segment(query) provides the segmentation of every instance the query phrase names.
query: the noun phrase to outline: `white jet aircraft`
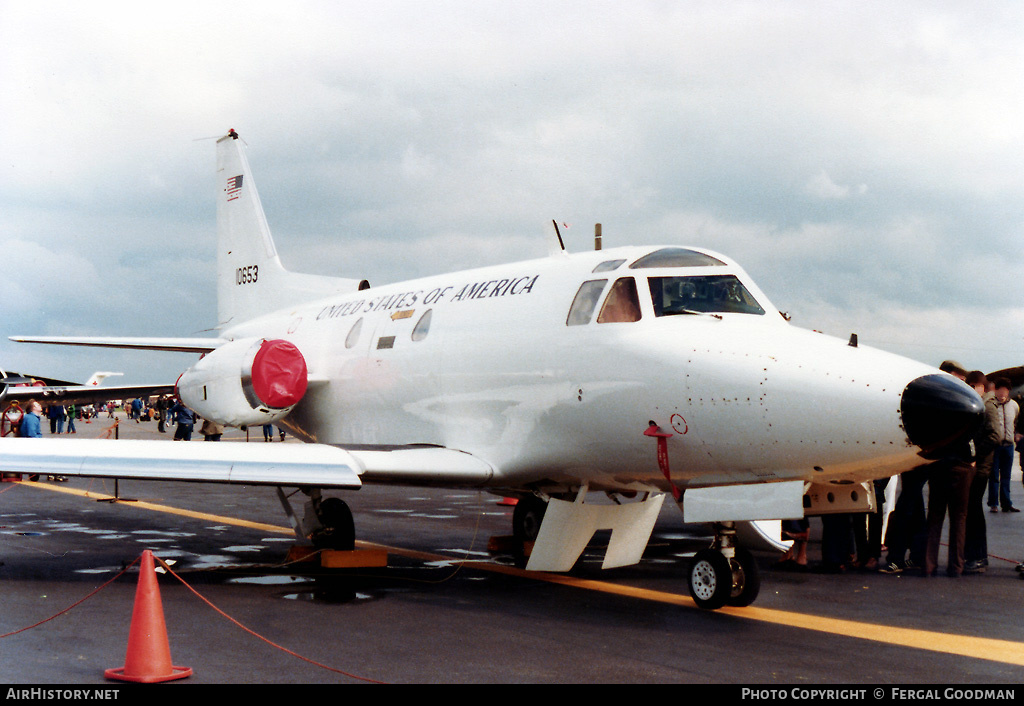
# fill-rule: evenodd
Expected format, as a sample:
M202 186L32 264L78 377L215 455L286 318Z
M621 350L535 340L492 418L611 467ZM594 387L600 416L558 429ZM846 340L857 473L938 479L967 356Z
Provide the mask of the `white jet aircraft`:
M103 381L108 377L124 375L120 372L107 372L97 371L83 384L21 375L16 373L8 374L0 369L0 405L21 404L31 399L35 399L45 406L56 404L68 405L73 404L86 404L113 399L148 396L173 393L175 387L171 384L103 386Z
M138 385L101 387L102 382L108 377L124 375L119 372L95 372L84 385L50 378L42 378L13 373L0 369L0 437L16 433L29 400L36 400L43 406L62 405L83 405L111 400L173 393L173 385Z
M973 430L984 410L979 396L962 382L928 365L791 326L744 271L727 256L696 247L628 247L569 254L554 240L548 257L370 288L365 281L293 273L282 268L237 132L217 140L218 338L153 339L12 337L18 341L185 351L205 354L177 380L178 395L202 417L232 426L279 424L307 445L182 444L136 441L7 439L0 444L0 468L12 471L126 478L211 481L275 485L300 538L314 535L331 546L352 546L352 517L345 503L320 491L380 483L479 489L519 498L513 517L514 535L533 544L527 570L569 571L596 529L612 529L605 568L639 562L666 494L681 508L685 521L714 523L716 540L690 563L689 589L702 608L750 604L759 587L755 562L736 542L736 523L873 508L873 494L861 483L914 468ZM295 519L283 487L297 487L310 497L303 520Z

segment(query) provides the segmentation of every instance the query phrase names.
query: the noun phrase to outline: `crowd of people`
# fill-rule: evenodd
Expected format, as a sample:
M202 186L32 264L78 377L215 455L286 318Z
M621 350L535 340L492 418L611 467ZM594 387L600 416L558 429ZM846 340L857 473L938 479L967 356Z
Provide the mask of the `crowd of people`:
M1010 476L1016 451L1021 451L1024 427L1018 402L1011 397L1012 383L1006 378L989 379L980 371L968 371L955 361L947 360L939 368L975 388L985 405L984 423L973 437L935 451L931 461L898 476L899 492L893 509L886 519L883 506L886 487L896 479L875 480L876 513L822 515L822 560L817 570L828 573L862 570L891 574L912 573L927 576L939 575L941 537L948 517L948 534L944 573L951 577L984 573L988 565L986 513L1018 513L1011 496ZM807 547L810 526L805 519L783 523L784 536L794 541L790 550L775 567L784 570L808 570ZM882 524L888 524L883 538ZM1017 570L1024 572L1024 563Z
M49 420L51 435L77 433L75 419L89 421L105 409L108 418L116 418L115 413L121 404L115 402L105 403L97 408L92 405L81 407L74 405L52 405L44 409L38 401L30 399L16 423L15 434L21 437L42 437L42 421L44 417ZM199 418L193 412L170 396L163 396L152 402L138 398L123 402L123 409L128 418L138 422L156 420L161 433L166 432L166 422L173 421L176 425L175 440L190 440L193 428ZM223 426L205 419L201 430L206 440L218 441L223 432Z
M159 432L166 433L168 424L174 424L174 441L191 441L196 424L200 424L200 432L206 441L219 441L224 433L224 426L208 419L202 419L179 400L168 394L152 399L136 398L121 403L113 402L106 403L97 408L91 405L83 407L52 405L44 410L40 403L34 400L27 403L16 434L23 437L42 436L42 421L44 417L50 421L50 434L77 433L75 419L88 420L105 410L108 418L116 418L115 413L121 407L128 418L138 423L156 421ZM273 425L263 425L264 441L272 441L274 437ZM285 431L278 426L277 431L282 442L286 437Z
M46 410L45 415L49 422L51 434L77 434L76 420L88 422L98 414L94 405L81 406L72 404L67 406L61 405L51 405Z
M224 431L224 426L208 419L200 420L200 417L179 400L169 395L159 396L154 402L138 398L125 402L124 407L130 418L136 421L157 420L159 433L167 433L167 423L173 423L175 427L173 441L191 441L195 425L201 421L200 432L206 441L220 441Z

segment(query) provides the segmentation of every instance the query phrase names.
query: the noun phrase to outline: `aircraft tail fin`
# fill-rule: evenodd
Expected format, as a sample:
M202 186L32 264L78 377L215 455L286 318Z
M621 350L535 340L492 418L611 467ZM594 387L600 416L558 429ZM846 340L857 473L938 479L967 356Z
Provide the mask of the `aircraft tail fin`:
M97 371L86 381L85 385L98 386L108 377L117 376L122 376L123 372L111 372Z
M282 265L275 247L239 136L233 129L217 141L217 219L218 247L217 268L218 322L221 327L239 323L299 302L367 288L366 281L289 272Z

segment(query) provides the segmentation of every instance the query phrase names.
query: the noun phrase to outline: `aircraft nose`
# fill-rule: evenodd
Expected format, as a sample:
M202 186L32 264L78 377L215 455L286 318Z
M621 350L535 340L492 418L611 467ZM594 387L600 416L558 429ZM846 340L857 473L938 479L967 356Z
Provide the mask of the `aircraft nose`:
M902 395L900 409L903 426L911 443L927 452L962 439L974 433L984 420L984 404L978 394L970 387L955 377L944 374L930 374L919 377L908 384Z

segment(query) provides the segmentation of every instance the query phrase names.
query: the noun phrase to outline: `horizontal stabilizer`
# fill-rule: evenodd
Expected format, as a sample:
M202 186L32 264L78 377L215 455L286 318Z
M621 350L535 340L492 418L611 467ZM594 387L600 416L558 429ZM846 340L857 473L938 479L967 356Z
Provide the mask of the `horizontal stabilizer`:
M241 484L356 489L361 487L357 462L344 450L321 444L286 444L270 445L233 442L201 443L138 440L30 439L14 438L0 441L0 471L17 473L150 480L212 482Z
M222 339L197 337L193 338L148 337L72 337L50 336L10 336L10 340L17 342L59 345L97 347L199 353L209 352L228 342Z

